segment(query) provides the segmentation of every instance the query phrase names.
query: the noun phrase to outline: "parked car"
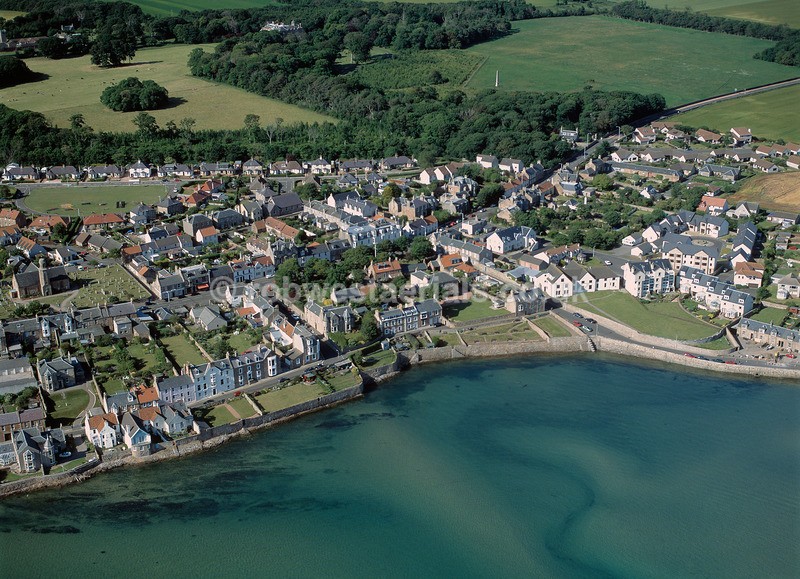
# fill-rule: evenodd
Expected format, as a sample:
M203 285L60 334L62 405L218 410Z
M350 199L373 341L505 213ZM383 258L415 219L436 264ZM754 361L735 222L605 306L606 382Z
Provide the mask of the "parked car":
M583 319L583 315L578 312L576 312L572 315L576 318Z
M698 357L690 353L686 352L684 354L685 357L692 358L696 358Z
M609 266L613 265L611 264L613 263L609 260L604 260L604 265Z
M581 322L577 321L573 321L572 323L575 327L579 328L583 327L583 323L582 325Z

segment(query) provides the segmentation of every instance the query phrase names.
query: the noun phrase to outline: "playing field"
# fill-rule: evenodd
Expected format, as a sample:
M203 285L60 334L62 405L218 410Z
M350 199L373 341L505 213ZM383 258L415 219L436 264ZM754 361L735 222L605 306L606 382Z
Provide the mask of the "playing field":
M746 126L751 129L754 135L761 139L782 139L796 142L800 141L800 123L797 119L800 100L800 84L789 87L722 102L697 109L676 116L671 119L691 126L706 126L726 133L732 126Z
M495 75L499 70L500 90L570 91L589 86L605 90L628 90L645 93L656 92L665 96L668 105L676 105L735 90L795 77L798 69L754 59L753 54L773 45L771 41L669 27L598 16L519 21L513 24L515 33L501 39L471 47L469 51L486 57L486 61L466 85L472 89L489 89L495 87Z
M0 103L15 108L41 112L59 126L68 126L72 114L83 114L88 124L96 130L125 132L137 130L133 120L138 113L119 113L108 109L99 101L102 91L109 85L131 76L153 80L168 89L170 98L170 107L150 112L162 126L171 119L177 123L184 118L196 119L195 129L242 128L244 116L251 113L259 115L262 124L269 124L277 118L283 119L284 123L325 121L333 119L296 106L263 97L237 88L192 77L187 68L188 54L199 45L168 45L163 47L138 49L133 63L117 68L103 69L91 64L88 56L74 59L58 60L35 58L26 60L30 69L49 75L46 80L10 87L0 92ZM213 45L198 46L208 51L213 50Z
M758 175L750 178L743 182L741 187L734 195L730 196L728 201L731 206L743 201L750 201L757 202L764 208L775 210L796 211L800 210L800 172L788 172L770 175Z
M171 193L173 185L121 185L117 186L105 185L93 186L91 185L31 188L30 193L24 200L26 206L36 212L75 216L79 214L84 217L93 213L125 213L136 204L140 202L151 204L157 202L159 198ZM125 208L116 208L117 201L125 201Z
M649 0L649 4L656 8L667 7L674 10L683 10L689 5L694 12L705 12L711 15L728 17L777 24L785 24L792 27L800 28L800 3L795 0L701 0Z

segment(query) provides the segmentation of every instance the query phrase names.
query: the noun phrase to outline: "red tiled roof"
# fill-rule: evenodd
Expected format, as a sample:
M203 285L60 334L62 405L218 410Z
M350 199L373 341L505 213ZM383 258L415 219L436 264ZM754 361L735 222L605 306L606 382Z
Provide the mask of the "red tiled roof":
M86 217L83 222L84 224L89 226L94 225L102 225L120 223L125 223L122 217L113 213L108 213L106 214L93 214Z

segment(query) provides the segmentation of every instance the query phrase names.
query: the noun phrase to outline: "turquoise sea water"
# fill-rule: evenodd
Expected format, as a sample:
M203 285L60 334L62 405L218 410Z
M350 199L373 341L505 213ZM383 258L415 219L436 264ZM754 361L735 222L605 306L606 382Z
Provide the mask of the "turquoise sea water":
M207 453L147 467L112 471L77 486L0 501L0 576L7 577L321 577L798 577L800 568L800 387L784 384L697 373L597 356L466 361L413 369L357 402L239 440Z

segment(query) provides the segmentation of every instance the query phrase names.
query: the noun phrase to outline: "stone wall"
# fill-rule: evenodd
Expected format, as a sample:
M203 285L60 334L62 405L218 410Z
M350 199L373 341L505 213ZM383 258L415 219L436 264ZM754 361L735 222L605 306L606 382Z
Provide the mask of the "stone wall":
M734 365L693 358L671 352L667 352L656 348L609 338L596 338L595 342L599 351L666 362L711 371L753 376L762 376L780 379L800 379L800 370L794 369L769 366L764 367L739 364Z

